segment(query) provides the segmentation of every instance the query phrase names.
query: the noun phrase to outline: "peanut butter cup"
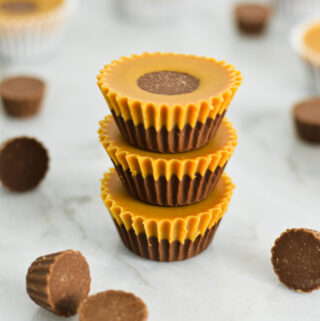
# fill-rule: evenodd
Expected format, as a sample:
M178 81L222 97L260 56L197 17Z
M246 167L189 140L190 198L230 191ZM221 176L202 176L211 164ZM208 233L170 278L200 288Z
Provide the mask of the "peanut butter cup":
M129 57L124 57L105 66L98 77L98 84L105 98L117 125L123 136L129 143L144 150L163 153L173 153L184 152L200 148L208 143L215 135L220 125L232 99L241 83L242 76L232 65L209 58L167 53L140 54Z
M250 3L245 4L240 4L236 6L235 11L235 16L238 28L242 33L249 34L260 34L264 31L266 27L271 13L271 9L269 6Z
M5 142L0 148L0 180L5 187L13 191L23 192L36 188L44 177L48 169L49 158L46 148L39 142L33 138L23 137L17 137Z
M230 178L224 174L213 192L203 201L190 205L182 207L171 207L165 208L148 204L141 202L128 193L122 184L114 169L106 173L102 181L101 196L111 215L121 238L124 244L129 250L142 257L158 261L176 261L188 259L201 253L210 245L221 220L227 210L234 187Z
M80 321L146 321L148 317L148 312L146 304L139 298L132 293L116 290L108 290L110 291L101 292L91 296L81 302L78 311Z
M290 229L285 232L275 241L275 245L272 249L272 262L274 269L280 280L283 283L288 287L299 292L310 292L320 288L320 234L319 232L307 229Z
M62 31L66 20L73 10L76 1L72 0L0 0L0 51L1 59L16 62L24 62L33 61L35 62L51 53L60 43Z
M37 304L46 309L60 316L68 317L76 314L79 303L87 297L89 293L91 280L89 266L86 260L81 253L71 250L67 250L62 252L42 256L36 259L31 265L26 278L27 292L32 300Z
M296 130L299 137L305 141L312 143L320 144L320 98L315 98L317 99L312 99L301 102L294 106L293 111L294 121L295 119Z
M0 86L1 95L4 108L8 115L21 118L33 116L37 114L40 110L45 90L45 84L42 80L35 78L23 76L19 77L8 78L3 81Z

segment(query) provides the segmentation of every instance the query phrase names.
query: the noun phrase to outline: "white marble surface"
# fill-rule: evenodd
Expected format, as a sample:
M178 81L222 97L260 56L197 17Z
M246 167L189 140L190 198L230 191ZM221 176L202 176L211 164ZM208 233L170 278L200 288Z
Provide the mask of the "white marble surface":
M181 24L159 28L147 28L124 22L115 17L107 0L82 1L68 31L66 42L58 57L51 61L26 67L5 66L3 73L8 74L24 71L40 75L48 81L49 87L43 111L38 118L24 121L10 119L0 112L0 140L23 134L37 137L49 148L51 157L50 170L42 185L35 191L18 196L0 188L0 321L55 321L60 319L37 306L28 297L25 290L25 277L29 264L39 255L70 248L82 251L91 266L92 280L92 293L112 288L133 291L144 299L150 310L150 321L210 320L225 321L242 320L251 321L318 320L320 315L319 305L320 293L298 294L281 285L273 272L270 260L270 250L276 237L288 227L309 227L319 230L320 148L302 144L294 135L290 115L290 108L295 101L310 96L302 66L290 48L287 39L287 28L275 22L265 36L253 39L240 36L235 30L230 15L230 0L219 1L203 0L194 6L191 16ZM99 195L100 179L103 173L111 164L97 138L98 121L109 111L95 83L95 77L104 64L119 56L157 50L199 54L224 59L234 64L243 72L244 82L227 114L239 132L240 140L237 150L227 169L237 186L229 209L212 245L205 253L189 261L168 264L148 261L135 256L123 247Z

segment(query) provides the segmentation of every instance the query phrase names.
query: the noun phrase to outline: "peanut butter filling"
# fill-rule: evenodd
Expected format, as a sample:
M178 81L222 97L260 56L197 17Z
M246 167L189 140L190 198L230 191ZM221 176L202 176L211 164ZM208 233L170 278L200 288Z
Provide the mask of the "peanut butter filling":
M233 85L234 69L227 65L212 59L206 59L188 55L160 54L147 54L139 56L134 56L131 58L125 58L108 66L106 70L102 72L99 78L99 82L101 86L105 85L109 87L109 91L115 92L134 100L139 100L145 103L162 104L181 104L196 103L202 99L209 99L213 96L221 94L231 86ZM137 83L137 79L146 74L153 74L159 70L167 71L171 70L179 74L186 74L199 80L199 85L193 91L192 95L184 94L175 95L157 94L141 89Z
M105 66L98 76L98 84L106 100L109 107L117 116L121 116L125 121L132 120L135 125L143 124L146 129L153 125L158 132L165 126L169 132L176 125L180 130L187 124L194 128L197 122L205 123L208 118L215 119L217 114L222 114L228 107L242 80L241 74L233 66L221 61L217 61L211 58L188 55L167 53L146 53L141 55L134 55L130 57L124 57Z
M305 32L303 39L304 44L310 49L315 52L315 53L320 55L320 23L313 25L310 29Z

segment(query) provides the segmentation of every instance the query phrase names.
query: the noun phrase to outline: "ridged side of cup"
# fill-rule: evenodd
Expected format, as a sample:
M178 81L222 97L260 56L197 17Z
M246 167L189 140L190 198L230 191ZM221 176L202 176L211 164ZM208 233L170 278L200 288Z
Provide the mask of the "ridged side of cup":
M141 174L135 175L129 170L124 171L121 165L115 167L122 182L129 192L136 198L144 202L160 206L167 206L171 207L176 206L183 206L193 204L204 199L213 191L222 175L226 165L226 164L222 167L217 167L214 172L207 170L204 175L204 176L197 174L192 178L188 175L183 176L182 180L178 179L174 174L167 182L165 176L162 176L156 181L152 175L148 175L145 179Z
M200 235L194 240L187 239L184 243L177 241L170 242L164 238L160 241L155 237L148 237L143 233L136 235L133 229L127 230L124 225L120 225L115 221L114 221L120 237L124 244L129 250L137 255L147 259L163 262L169 262L185 260L198 255L207 249L212 242L221 221L220 219L213 227L205 231L204 235Z

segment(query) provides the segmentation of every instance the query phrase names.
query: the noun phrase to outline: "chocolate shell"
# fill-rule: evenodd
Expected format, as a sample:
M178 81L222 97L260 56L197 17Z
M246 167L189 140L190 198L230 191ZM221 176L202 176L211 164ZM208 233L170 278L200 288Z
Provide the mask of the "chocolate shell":
M19 77L8 78L3 81L0 86L1 96L4 108L8 115L19 118L22 118L34 116L39 113L41 108L46 86L44 82L41 79L30 77L21 76Z
M76 314L79 303L89 295L91 280L89 266L86 260L81 253L71 250L55 253L37 258L30 266L26 279L27 293L34 302L44 308L60 316L68 317Z

